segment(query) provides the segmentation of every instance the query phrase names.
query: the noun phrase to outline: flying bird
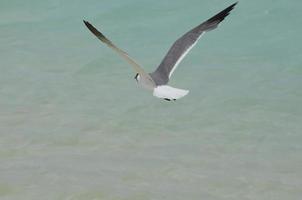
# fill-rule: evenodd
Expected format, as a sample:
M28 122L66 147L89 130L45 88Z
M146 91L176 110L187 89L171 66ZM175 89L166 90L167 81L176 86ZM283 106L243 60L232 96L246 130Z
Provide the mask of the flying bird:
M155 71L151 73L147 73L134 59L129 56L126 52L119 48L106 37L92 25L87 21L83 20L88 29L99 39L126 60L133 68L136 73L135 78L136 82L145 89L152 91L154 96L168 101L175 100L183 97L188 94L188 90L181 89L170 87L172 86L167 85L174 71L182 60L187 54L195 45L202 36L203 34L216 28L225 18L236 5L239 2L236 2L209 19L200 24L189 31L176 40L167 53L162 61Z

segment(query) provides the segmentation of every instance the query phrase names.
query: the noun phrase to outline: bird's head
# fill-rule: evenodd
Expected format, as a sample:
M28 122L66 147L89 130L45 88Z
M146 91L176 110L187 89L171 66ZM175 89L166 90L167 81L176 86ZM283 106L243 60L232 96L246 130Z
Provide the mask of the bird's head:
M134 78L138 83L139 79L140 78L138 73L137 73Z

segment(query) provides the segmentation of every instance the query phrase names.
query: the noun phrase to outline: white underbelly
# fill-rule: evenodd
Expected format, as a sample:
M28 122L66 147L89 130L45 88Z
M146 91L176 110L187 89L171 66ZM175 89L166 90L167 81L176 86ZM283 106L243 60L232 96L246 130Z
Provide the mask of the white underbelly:
M153 93L153 95L159 98L168 99L178 99L183 97L183 96L187 95L189 91L187 90L180 89L171 87L172 86L165 85L161 85L163 86L158 86L154 88Z

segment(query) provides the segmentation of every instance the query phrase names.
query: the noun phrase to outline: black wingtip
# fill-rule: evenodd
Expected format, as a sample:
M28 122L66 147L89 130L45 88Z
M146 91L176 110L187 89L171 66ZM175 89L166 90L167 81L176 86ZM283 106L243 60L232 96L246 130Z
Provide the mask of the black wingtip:
M83 22L87 27L90 23L88 21L84 20L83 19Z
M234 9L234 7L240 2L238 1L234 3L224 10L227 10L229 12Z
M228 13L229 15L230 11L232 11L238 3L240 1L238 1L234 3L227 8L225 9Z
M234 9L234 7L240 2L238 1L234 3L229 7L233 8L230 10Z
M87 21L85 20L83 20L83 21L86 26L91 32L97 36L100 35L102 35L96 28Z
M232 9L240 2L238 1L234 3L227 8L232 8Z
M234 8L238 3L238 1L234 3L228 7L223 10L219 13L214 16L208 20L206 21L209 22L215 22L219 23L225 19L225 17L227 17Z
M236 2L233 4L231 5L233 6L237 5L239 2L238 0L237 2Z
M89 30L99 39L103 42L104 42L108 45L112 45L111 46L113 45L110 40L109 40L99 31L91 24L88 21L84 20L83 20L84 23Z

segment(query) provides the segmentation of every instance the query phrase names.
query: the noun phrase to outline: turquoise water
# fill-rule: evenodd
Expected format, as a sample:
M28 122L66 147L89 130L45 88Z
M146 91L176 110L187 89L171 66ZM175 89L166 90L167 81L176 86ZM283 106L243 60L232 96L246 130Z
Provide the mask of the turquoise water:
M105 46L98 42L82 23L83 18L88 20L106 34L109 38L135 58L150 72L155 69L174 40L192 27L233 3L233 1L209 0L171 1L121 0L51 0L37 1L0 0L0 199L9 200L15 199L44 200L64 199L69 200L94 200L98 199L115 200L181 200L185 199L204 200L286 199L297 200L302 197L302 105L302 83L301 0L284 1L280 0L251 1L241 0L236 8L218 29L205 35L177 68L169 85L190 90L189 96L172 103L157 99L137 86L131 67Z

